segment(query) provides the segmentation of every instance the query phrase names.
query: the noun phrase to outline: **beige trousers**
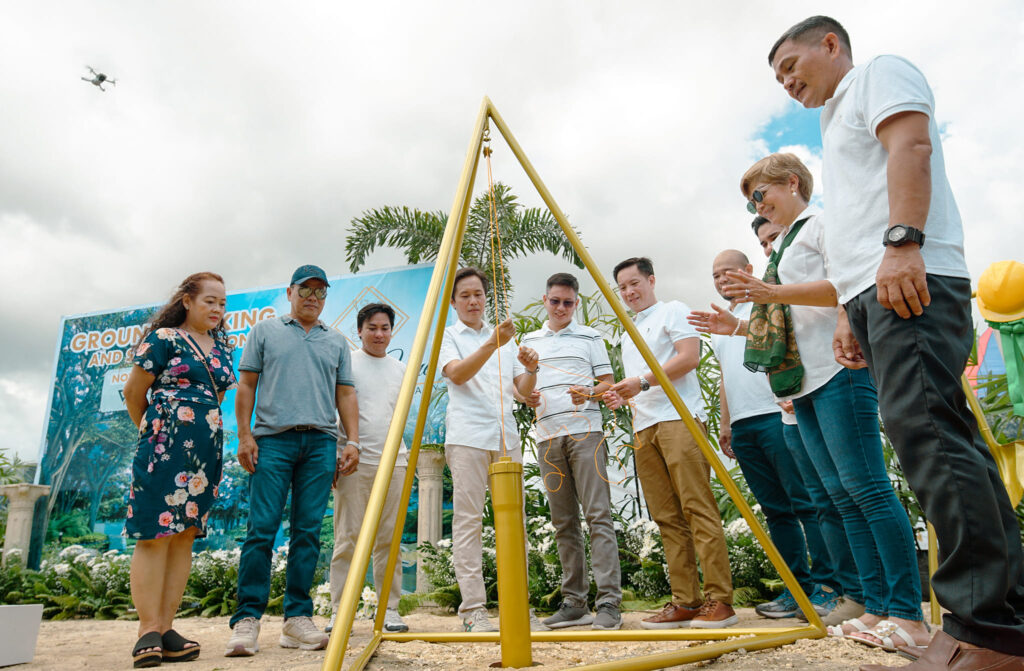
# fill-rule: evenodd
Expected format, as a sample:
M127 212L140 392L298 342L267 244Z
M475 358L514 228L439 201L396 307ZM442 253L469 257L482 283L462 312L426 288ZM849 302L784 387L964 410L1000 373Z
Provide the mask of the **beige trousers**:
M458 613L462 615L479 608L484 608L487 600L482 571L482 519L486 493L489 487L488 471L490 464L498 461L504 454L499 450L493 451L451 444L445 446L446 459L453 479L453 517L452 524L453 564L462 599ZM518 463L522 463L521 449L508 450L506 454Z
M733 590L726 541L719 511L710 487L710 466L682 419L662 422L637 432L638 446L634 453L637 471L650 514L660 528L666 559L674 604L691 608L703 603L696 564L698 556L703 570L705 595L709 598L732 604Z
M332 610L337 609L352 560L361 525L366 514L366 507L377 471L376 467L360 465L356 473L346 476L340 476L334 492L334 547L330 570ZM398 466L394 470L383 508L372 552L373 583L377 589L379 598L379 587L383 582L392 538L399 509L401 492L406 473L406 466ZM400 556L395 565L386 608L397 609L401 593L402 577L402 566Z

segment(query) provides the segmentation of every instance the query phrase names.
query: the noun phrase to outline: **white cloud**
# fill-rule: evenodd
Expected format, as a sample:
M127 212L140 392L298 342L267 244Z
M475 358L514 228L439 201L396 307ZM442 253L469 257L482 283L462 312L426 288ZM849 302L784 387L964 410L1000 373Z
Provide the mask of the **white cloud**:
M625 255L652 254L659 271L659 293L701 306L713 299L708 265L718 250L736 246L761 259L737 187L739 175L765 148L754 138L759 127L790 104L766 66L767 48L783 29L813 12L830 11L850 29L858 62L878 53L900 53L919 65L935 88L939 120L947 125L946 161L966 226L968 262L974 275L1000 258L1024 258L1012 181L1024 163L1024 136L1014 111L1022 107L1024 7L1016 0L994 0L924 12L914 4L793 2L783 6L729 2L699 5L646 1L627 3L577 2L309 3L285 7L279 3L72 4L40 2L7 8L0 30L0 59L9 64L0 86L0 273L5 290L0 302L6 321L0 339L0 382L41 385L31 394L44 394L60 315L159 301L190 271L208 268L224 273L231 290L283 282L294 266L310 261L343 273L345 227L360 211L390 203L445 210L450 204L481 96L489 94L606 275ZM540 293L545 276L564 267L555 259L537 257L513 265L520 301ZM506 149L495 142L495 177L510 183L528 206L541 203ZM78 79L87 63L119 79L106 94ZM24 435L39 436L43 413L18 405ZM393 265L402 257L386 251L372 256L370 266Z

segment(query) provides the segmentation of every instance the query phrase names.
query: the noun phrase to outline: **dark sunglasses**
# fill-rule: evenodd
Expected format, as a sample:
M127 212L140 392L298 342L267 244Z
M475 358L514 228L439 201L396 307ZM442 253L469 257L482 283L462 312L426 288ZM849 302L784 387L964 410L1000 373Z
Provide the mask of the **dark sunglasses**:
M311 295L315 295L318 299L323 300L327 297L327 289L323 287L316 288L305 286L299 286L297 290L298 295L303 298L307 298Z
M756 204L763 202L765 192L767 192L767 185L764 189L754 190L751 195L751 199L748 201L746 206L749 213L753 214L757 214Z
M576 299L568 299L562 300L551 298L547 298L549 304L556 308L560 306L563 306L568 309L574 307L576 303Z

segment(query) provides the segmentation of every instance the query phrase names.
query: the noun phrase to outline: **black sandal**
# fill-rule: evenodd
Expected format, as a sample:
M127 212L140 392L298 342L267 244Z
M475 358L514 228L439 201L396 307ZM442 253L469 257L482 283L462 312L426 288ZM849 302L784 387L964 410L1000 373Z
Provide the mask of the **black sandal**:
M151 631L140 637L132 651L133 663L134 668L146 668L158 666L161 664L163 657L162 638L159 632Z
M184 662L191 661L199 657L201 648L198 642L186 639L174 630L170 629L162 635L163 662Z

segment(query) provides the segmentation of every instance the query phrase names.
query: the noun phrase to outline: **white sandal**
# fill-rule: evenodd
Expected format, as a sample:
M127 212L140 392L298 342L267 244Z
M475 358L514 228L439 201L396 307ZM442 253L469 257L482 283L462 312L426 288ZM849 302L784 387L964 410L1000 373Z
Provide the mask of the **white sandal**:
M880 648L888 652L898 652L898 647L893 641L892 636L897 635L904 641L899 645L906 646L917 646L916 640L905 630L893 621L887 620L882 620L872 629L864 632L882 641L880 643L851 634L844 637L853 640L870 647Z
M871 627L867 626L858 618L851 618L838 625L831 625L827 627L827 632L829 636L842 638L848 636L848 634L842 630L843 625L848 624L852 626L859 632L870 631Z

